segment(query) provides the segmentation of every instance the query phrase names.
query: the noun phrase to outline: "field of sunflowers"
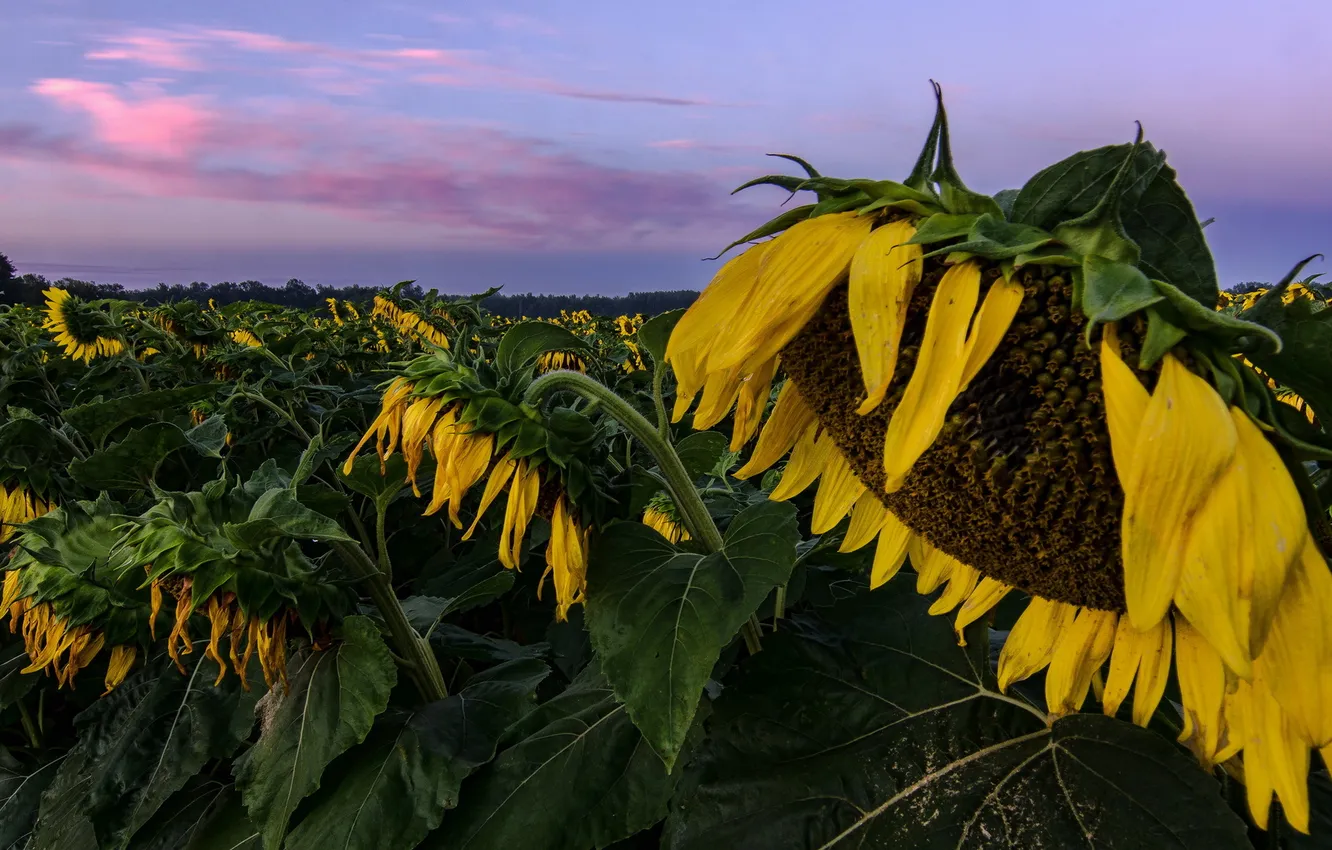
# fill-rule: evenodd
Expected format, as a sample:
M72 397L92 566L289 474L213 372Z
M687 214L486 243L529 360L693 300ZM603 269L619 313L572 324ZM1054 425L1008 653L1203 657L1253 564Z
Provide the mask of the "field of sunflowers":
M399 285L362 304L330 300L322 310L84 300L52 287L44 307L0 307L0 850L410 850L937 848L1308 848L1332 846L1332 432L1332 310L1304 260L1276 286L1238 296L1220 292L1202 225L1161 152L1142 139L1079 153L992 197L968 190L955 169L942 99L917 164L903 181L829 178L790 154L802 174L755 179L813 198L738 240L692 308L660 315L508 321L486 313L477 298L406 297Z

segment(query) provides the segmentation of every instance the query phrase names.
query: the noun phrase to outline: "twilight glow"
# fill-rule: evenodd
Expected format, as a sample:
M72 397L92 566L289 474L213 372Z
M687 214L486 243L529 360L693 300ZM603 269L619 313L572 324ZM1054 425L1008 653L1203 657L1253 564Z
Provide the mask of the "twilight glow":
M961 174L973 188L990 191L1018 185L1037 169L1073 151L1131 139L1135 118L1170 156L1202 217L1218 218L1208 232L1224 284L1279 278L1294 261L1332 246L1332 114L1320 106L1332 88L1332 5L1307 2L1124 2L1096 8L1035 0L986 5L956 0L924 4L881 2L722 4L687 0L665 5L608 2L358 3L342 0L184 4L145 0L33 0L6 11L6 50L0 54L0 247L21 271L135 284L221 279L383 284L410 277L453 292L504 284L511 291L609 292L702 286L716 265L697 261L772 214L783 195L773 188L729 196L734 185L778 167L764 152L795 152L836 175L903 178L929 129L931 76L945 85Z

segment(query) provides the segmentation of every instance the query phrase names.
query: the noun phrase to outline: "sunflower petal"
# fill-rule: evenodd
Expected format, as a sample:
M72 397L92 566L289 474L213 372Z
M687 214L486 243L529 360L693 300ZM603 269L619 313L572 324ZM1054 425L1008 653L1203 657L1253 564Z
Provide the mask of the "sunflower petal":
M957 616L954 626L958 636L959 645L965 646L964 630L971 624L987 614L997 605L1011 589L1007 584L985 576L967 598Z
M786 501L807 489L819 476L823 471L828 451L832 444L830 437L825 434L819 435L819 427L816 423L808 426L804 434L797 443L777 485L769 497L773 501Z
M1204 766L1210 769L1221 746L1224 727L1224 696L1226 692L1226 672L1221 658L1202 634L1195 629L1184 616L1176 616L1174 620L1176 652L1176 666L1185 721L1184 729L1179 738L1180 742L1186 742Z
M1121 358L1115 323L1104 325L1100 358L1108 430L1111 442L1112 458L1120 481L1128 480L1135 454L1138 431L1150 400L1150 395L1129 366Z
M927 609L930 615L941 615L951 612L966 600L975 589L980 579L979 571L949 556L952 563L947 587L937 600Z
M1145 631L1136 630L1128 617L1120 617L1117 626L1114 645L1110 660L1110 672L1102 699L1105 715L1114 716L1136 680L1132 716L1134 724L1145 727L1157 708L1163 695L1168 679L1172 655L1173 639L1170 618L1164 618L1155 626Z
M886 394L895 370L900 341L911 299L922 273L921 246L904 244L915 234L915 228L905 219L884 225L872 232L861 244L853 257L849 271L848 296L850 319L867 397L856 411L863 415L877 408Z
M1079 710L1084 702L1093 677L1111 653L1114 643L1118 616L1115 612L1083 609L1076 616L1070 628L1061 638L1051 659L1045 682L1045 692L1048 710L1056 718Z
M844 553L855 551L867 545L878 536L887 519L888 513L886 508L874 493L867 490L856 500L851 512L851 521L838 551Z
M1049 664L1062 637L1073 624L1078 608L1066 603L1034 597L1015 623L1006 640L1000 654L998 674L1000 691L1005 691L1013 683L1027 678L1043 669Z
M880 532L871 571L870 584L871 589L875 589L893 578L900 570L906 559L910 543L914 536L908 527L890 512L886 512L884 525Z
M1225 404L1211 387L1170 354L1165 355L1161 377L1138 430L1130 474L1123 483L1125 495L1122 529L1122 550L1127 611L1135 626L1144 630L1156 624L1166 614L1178 584L1187 532L1211 489L1233 457L1236 444L1235 429Z
M820 476L818 489L814 501L811 531L815 534L823 534L837 525L852 509L856 502L867 490L854 474L848 461L834 445L829 447L825 468Z
M759 429L771 392L771 387L780 357L773 357L743 381L737 402L731 441L728 448L732 452L739 452Z
M940 282L931 304L918 360L901 400L889 421L884 444L885 488L890 493L899 490L916 461L932 444L943 426L947 410L956 397L965 360L965 348L967 329L975 310L979 292L980 266L976 261L967 261L949 268Z
M734 477L745 480L768 469L795 446L799 439L816 420L814 413L804 402L793 380L788 379L780 390L772 412L761 432L750 459L746 464L734 473Z
M959 393L966 388L988 361L1006 335L1025 296L1025 288L1019 283L1009 280L999 279L992 284L973 321L966 343L966 359L959 385Z

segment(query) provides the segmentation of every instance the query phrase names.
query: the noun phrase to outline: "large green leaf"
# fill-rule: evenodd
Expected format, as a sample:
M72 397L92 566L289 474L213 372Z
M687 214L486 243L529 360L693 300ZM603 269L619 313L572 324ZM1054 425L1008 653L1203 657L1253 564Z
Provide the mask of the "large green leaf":
M642 346L647 349L656 364L662 364L669 339L674 328L686 311L682 308L654 316L643 323L637 332L637 339Z
M795 507L785 503L763 502L740 513L727 529L723 552L705 556L681 550L641 523L617 523L600 535L589 560L586 615L592 642L605 674L633 720L668 768L672 767L691 726L706 683L721 652L773 588L786 583L795 561L798 535Z
M229 796L234 796L234 788L229 782L202 775L196 777L163 804L155 816L134 835L127 850L182 850L211 828L214 815Z
M215 393L220 385L213 383L203 383L126 395L115 396L110 399L69 408L62 412L63 418L86 436L97 446L101 446L106 436L123 424L137 418L155 416L176 411L194 402L207 398Z
M538 660L529 659L510 662L474 676L459 693L421 708L389 724L380 724L365 743L339 761L338 782L319 793L304 820L292 831L285 845L288 850L362 850L415 847L431 829L438 827L447 809L456 806L463 779L494 757L501 734L533 707L535 687L548 675L548 668Z
M662 819L684 769L668 773L616 700L610 688L592 664L565 691L530 714L511 731L507 748L466 783L457 809L419 847L429 850L583 850L593 847L602 848L655 824Z
M319 787L324 770L335 757L366 738L375 717L386 709L389 693L396 681L396 670L389 651L370 618L354 615L343 620L343 639L334 649L306 654L291 661L290 692L281 696L257 743L237 761L233 772L247 810L262 834L266 850L278 847L286 833L288 822L299 802Z
M224 524L224 532L238 543L256 548L267 541L277 538L330 541L353 541L339 523L301 504L295 492L289 489L269 489L256 500L245 522Z
M225 437L225 424L221 417L213 417L188 432L170 422L157 422L129 432L122 440L70 464L69 473L80 484L94 490L137 489L144 487L164 460L173 453L187 447L193 447L203 456L217 456Z
M374 454L365 454L358 456L355 460L350 474L344 474L340 465L337 472L338 478L354 491L367 496L377 502L388 503L407 486L406 477L406 463L400 453L395 453L386 459L382 474L379 458Z
M582 351L587 349L587 342L562 327L547 322L529 321L518 323L507 331L496 349L495 364L501 371L508 372L516 371L537 358L541 354L551 351Z
M262 850L262 838L258 829L247 815L240 795L233 786L228 788L215 811L200 829L195 830L186 850Z
M55 777L62 759L56 759L38 767L29 773L17 773L0 766L0 850L18 847L30 834L36 819L42 794Z
M928 616L927 600L914 593L914 577L903 577L825 610L826 619L799 618L765 641L764 651L750 660L716 705L710 744L698 762L695 794L678 804L667 824L665 845L673 850L697 848L912 848L916 850L1007 847L1239 850L1249 847L1244 827L1222 799L1218 784L1170 740L1121 721L1095 714L1073 715L1047 726L1044 713L1015 698L998 695L987 658L988 640L983 624L967 630L967 648L958 647L948 618Z
M716 466L718 461L727 450L729 441L725 435L715 431L699 431L688 435L677 444L676 450L685 469L691 477L695 479L712 471Z
M1082 216L1092 210L1113 181L1115 175L1132 149L1131 144L1118 144L1077 153L1040 171L1024 185L1013 202L1009 220L1049 230L1064 221ZM1141 146L1135 158L1123 196L1121 210L1132 208L1164 165L1164 156L1148 143Z
M1280 353L1256 352L1249 355L1250 359L1273 379L1292 388L1311 405L1321 422L1332 422L1332 310L1302 297L1287 305L1281 302L1281 295L1269 293L1248 310L1240 314L1240 318L1266 326L1280 336L1283 344Z
M132 835L152 818L158 809L210 760L230 757L250 733L257 694L243 691L235 674L214 685L217 664L204 658L202 641L188 657L187 674L182 676L164 654L135 673L112 693L98 700L75 719L80 741L60 768L60 774L43 800L39 821L39 847L45 847L42 832L72 810L90 822L102 850L126 847Z
M1214 260L1191 202L1176 179L1176 172L1167 165L1162 165L1135 203L1123 206L1121 217L1126 233L1141 249L1139 265L1149 277L1166 281L1186 293L1209 310L1215 309L1219 292Z

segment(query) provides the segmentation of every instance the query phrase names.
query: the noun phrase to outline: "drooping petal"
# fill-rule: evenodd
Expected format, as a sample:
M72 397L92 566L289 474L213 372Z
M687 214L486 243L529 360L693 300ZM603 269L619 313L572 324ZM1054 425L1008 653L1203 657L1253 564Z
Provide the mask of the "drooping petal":
M745 480L768 469L796 445L797 441L815 421L815 415L802 399L794 381L788 379L780 390L772 412L761 432L750 459L746 464L734 473L734 477Z
M866 489L856 476L847 460L834 445L828 449L825 467L820 477L814 503L811 530L814 534L822 534L833 528L847 515Z
M1287 821L1300 832L1309 833L1308 777L1310 758L1309 746L1294 728L1289 718L1272 694L1264 671L1256 669L1252 687L1247 687L1248 705L1245 727L1246 738L1244 752L1246 781L1252 776L1257 780L1248 792L1250 810L1255 822L1263 829L1267 828L1267 811L1273 790L1280 801Z
M402 447L402 454L407 466L407 478L416 496L421 496L416 480L418 468L424 456L425 446L442 403L442 398L418 398L409 405L403 416ZM456 412L452 408L444 413L443 419L446 427L456 420Z
M1015 623L1001 651L998 668L999 689L1004 692L1014 682L1025 679L1045 668L1050 662L1061 638L1073 624L1077 611L1076 606L1061 602L1034 597Z
M1237 456L1243 456L1249 477L1250 513L1245 517L1239 549L1241 596L1250 600L1251 626L1249 632L1252 657L1257 657L1262 651L1291 569L1302 555L1309 537L1303 504L1289 472L1276 450L1250 418L1236 407L1231 410L1237 433Z
M964 630L971 624L987 614L998 604L1011 589L1007 584L985 576L963 603L955 621L954 628L958 636L959 645L966 646Z
M844 553L855 551L867 545L878 536L886 521L888 513L886 508L874 493L865 491L856 501L852 509L850 524L838 551Z
M694 415L693 426L696 430L707 430L725 417L737 400L743 385L743 377L738 366L730 369L713 371L706 377L702 398Z
M1076 616L1071 626L1061 637L1050 662L1045 681L1045 692L1048 710L1053 716L1058 717L1078 711L1084 702L1093 677L1111 653L1114 643L1118 616L1115 612L1083 609Z
M886 512L884 524L880 532L871 571L870 588L875 589L890 580L899 572L906 559L910 543L914 536L910 529L890 512Z
M931 304L918 360L901 400L890 419L884 443L885 488L890 493L899 489L916 461L932 444L943 426L947 410L956 397L965 361L965 347L967 330L976 308L981 273L979 262L970 260L950 267L941 279Z
M1001 278L992 284L974 319L965 345L966 359L959 385L959 393L966 389L970 383L989 360L1007 333L1025 296L1025 288L1019 283Z
M455 528L461 529L462 525L460 513L464 498L469 491L485 474L494 450L495 437L491 434L474 433L461 437L458 446L453 453L447 474L450 489L449 518Z
M780 357L774 357L764 363L762 367L744 380L737 401L731 440L728 451L739 452L758 430L770 396L772 382Z
M112 647L107 670L104 681L105 691L102 696L107 695L124 681L133 665L137 655L137 647L130 645L117 645Z
M507 455L495 465L490 474L483 492L480 505L473 521L461 539L465 541L471 538L485 512L502 491L517 467L519 462Z
M1310 745L1321 748L1332 745L1332 575L1314 540L1310 537L1302 548L1302 555L1292 569L1262 654L1254 661L1255 673L1264 679L1294 730Z
M1119 617L1110 661L1110 670L1102 700L1105 715L1115 716L1136 679L1132 717L1135 724L1145 727L1159 704L1167 684L1173 645L1173 637L1170 618L1164 618L1154 627L1145 631L1136 630L1128 617Z
M846 274L856 249L869 233L872 225L871 217L850 213L824 215L799 222L771 241L771 246L762 259L754 297L725 330L725 344L713 347L709 353L707 368L709 372L729 369L748 364L752 367L771 358L784 348L817 311L826 296Z
M921 246L904 244L915 234L915 229L906 219L885 224L873 232L859 245L850 265L848 285L848 305L866 396L857 412L863 415L878 407L885 395L896 367L899 346L911 299L922 273Z
M499 547L499 558L503 566L509 569L517 569L520 561L525 533L535 509L540 485L540 468L535 464L530 464L526 458L519 461L511 482Z
M1112 456L1118 478L1122 481L1128 480L1136 450L1137 436L1151 396L1129 366L1121 358L1115 323L1108 323L1103 328L1100 361L1108 431L1110 436Z
M825 433L819 434L820 426L816 423L808 426L804 434L798 441L777 485L769 497L773 501L786 501L804 491L816 480L823 470L828 451L832 444L831 437Z
M933 546L921 536L913 534L909 546L909 554L913 567L917 573L916 592L924 596L932 593L949 578L957 561Z
M1171 354L1165 355L1160 380L1151 397L1137 434L1130 474L1123 482L1125 494L1122 529L1122 551L1127 612L1137 628L1145 630L1155 625L1167 612L1176 590L1182 565L1187 532L1212 488L1235 454L1236 432L1227 407L1210 385L1193 373Z
M1176 667L1184 716L1184 726L1178 741L1188 744L1205 768L1210 769L1215 763L1215 758L1222 745L1224 726L1224 696L1226 692L1226 672L1221 658L1204 637L1182 616L1175 616L1174 621L1176 652Z

